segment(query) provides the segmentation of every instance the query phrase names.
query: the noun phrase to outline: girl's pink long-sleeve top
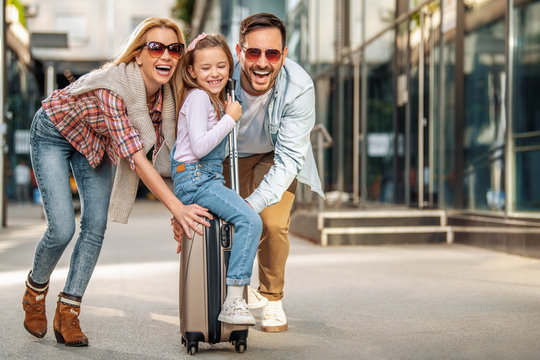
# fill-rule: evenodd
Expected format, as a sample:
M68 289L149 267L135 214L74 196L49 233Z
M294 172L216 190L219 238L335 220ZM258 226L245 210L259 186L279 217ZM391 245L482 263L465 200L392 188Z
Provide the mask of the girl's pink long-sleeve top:
M223 140L234 127L236 123L232 117L225 113L219 121L214 107L208 95L204 90L196 89L189 93L179 113L177 128L176 149L173 156L176 161L187 163L196 162L207 154L217 145Z

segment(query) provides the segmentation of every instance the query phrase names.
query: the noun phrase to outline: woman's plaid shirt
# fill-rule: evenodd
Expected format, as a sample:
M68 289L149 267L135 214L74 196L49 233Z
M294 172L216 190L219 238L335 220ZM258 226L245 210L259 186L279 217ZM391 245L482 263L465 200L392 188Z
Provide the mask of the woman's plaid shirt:
M116 164L119 158L125 158L129 160L132 169L135 168L132 156L144 147L138 130L134 128L129 120L126 107L122 98L112 91L105 89L99 89L74 96L69 95L66 91L71 85L63 89L56 90L46 99L42 103L44 110L63 136L71 143L73 147L86 157L92 167L97 167L101 162L106 151L110 159ZM155 154L163 142L163 137L161 133L162 92L161 88L149 106L150 117L153 123L156 134Z

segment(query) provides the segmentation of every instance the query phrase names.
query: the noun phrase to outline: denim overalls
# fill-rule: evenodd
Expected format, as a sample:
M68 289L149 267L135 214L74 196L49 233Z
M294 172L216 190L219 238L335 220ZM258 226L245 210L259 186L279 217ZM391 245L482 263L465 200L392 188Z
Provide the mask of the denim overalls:
M207 208L216 215L234 226L234 238L226 280L226 285L233 286L249 285L252 272L253 264L262 231L262 221L254 209L232 189L226 187L222 171L222 163L226 155L227 145L227 136L219 144L204 157L193 163L180 163L173 158L176 149L176 145L171 152L171 172L174 185L174 194L185 204L197 204ZM177 168L180 164L182 171L178 172Z

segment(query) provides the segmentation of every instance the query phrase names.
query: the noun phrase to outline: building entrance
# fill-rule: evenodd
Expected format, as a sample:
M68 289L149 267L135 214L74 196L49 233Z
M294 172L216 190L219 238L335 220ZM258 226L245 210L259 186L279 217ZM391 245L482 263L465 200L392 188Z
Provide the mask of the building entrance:
M410 189L409 200L411 205L415 204L420 208L437 206L437 162L439 117L437 112L439 95L440 33L440 9L439 2L437 1L425 5L409 19L409 66L408 77L410 102L408 108L408 116L410 123L409 133L410 145L406 154L409 158L409 173Z

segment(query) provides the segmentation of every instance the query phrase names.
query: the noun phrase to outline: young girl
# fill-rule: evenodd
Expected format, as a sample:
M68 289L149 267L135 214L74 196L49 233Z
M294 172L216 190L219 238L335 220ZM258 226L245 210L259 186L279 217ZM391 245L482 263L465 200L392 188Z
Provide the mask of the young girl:
M220 35L207 35L203 33L194 40L188 48L181 71L184 87L177 127L177 135L175 147L171 153L171 167L175 195L186 204L196 203L207 208L222 219L234 225L235 233L226 280L227 296L217 320L232 324L255 325L255 320L251 314L243 297L244 287L250 283L253 264L262 230L262 222L255 210L233 190L226 187L222 173L222 164L227 152L227 135L234 127L241 115L241 105L237 102L226 102L224 88L233 70L233 58L224 37ZM220 110L225 108L225 114Z

